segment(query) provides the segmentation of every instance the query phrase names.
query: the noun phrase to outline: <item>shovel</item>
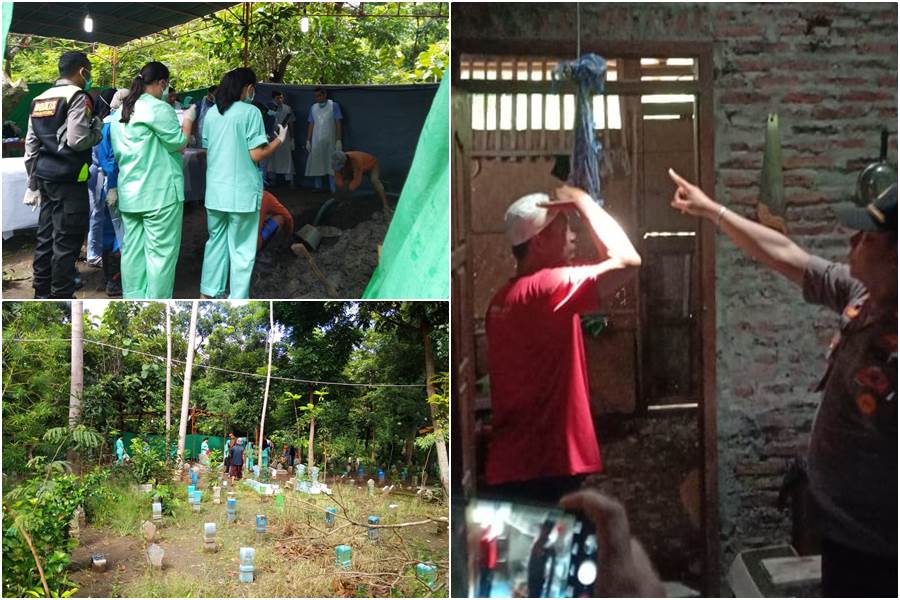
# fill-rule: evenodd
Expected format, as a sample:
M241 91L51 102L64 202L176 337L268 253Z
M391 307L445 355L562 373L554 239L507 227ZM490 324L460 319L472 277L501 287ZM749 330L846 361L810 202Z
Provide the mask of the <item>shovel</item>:
M338 292L327 278L323 271L319 268L314 258L310 253L304 243L296 243L291 246L292 252L298 256L304 256L309 263L315 275L323 282L330 297L335 298L339 296Z

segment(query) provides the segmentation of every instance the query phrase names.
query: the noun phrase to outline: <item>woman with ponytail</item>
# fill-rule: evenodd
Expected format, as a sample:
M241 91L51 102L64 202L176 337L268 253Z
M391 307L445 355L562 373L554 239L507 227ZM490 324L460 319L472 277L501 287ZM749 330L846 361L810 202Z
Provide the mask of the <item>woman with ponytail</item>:
M119 169L117 192L117 202L125 230L121 261L122 292L126 299L166 299L172 297L176 265L181 243L184 190L181 150L186 146L197 110L185 110L183 123L180 127L175 111L167 102L169 83L169 69L161 62L149 62L135 78L116 118L111 119L110 136L113 150Z
M206 112L202 134L202 146L208 149L205 202L207 213L209 238L205 247L201 279L201 294L209 299L223 296L230 277L229 298L248 298L251 277L256 258L259 217L263 188L262 178L257 163L272 154L284 141L288 130L285 126L279 126L275 140L268 141L260 111L252 104L257 78L250 68L239 68L226 73L216 91L216 104Z

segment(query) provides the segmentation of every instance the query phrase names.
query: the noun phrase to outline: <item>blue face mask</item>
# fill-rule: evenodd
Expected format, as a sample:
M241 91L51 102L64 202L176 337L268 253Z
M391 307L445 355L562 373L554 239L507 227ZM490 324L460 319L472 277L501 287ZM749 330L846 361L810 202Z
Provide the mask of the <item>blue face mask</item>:
M255 94L255 88L252 93L242 100L248 104L252 104L254 100Z
M268 110L267 114L271 117L275 117L277 115L276 111L272 110Z
M327 105L327 100L326 100L319 102L318 105L323 108Z

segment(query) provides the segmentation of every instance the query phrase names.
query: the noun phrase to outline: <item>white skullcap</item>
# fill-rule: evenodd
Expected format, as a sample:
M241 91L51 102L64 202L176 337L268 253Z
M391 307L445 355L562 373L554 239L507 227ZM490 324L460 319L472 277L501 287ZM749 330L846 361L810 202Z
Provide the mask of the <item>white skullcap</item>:
M547 193L533 193L520 198L510 205L505 214L506 234L512 245L517 246L527 241L538 234L554 220L559 213L558 209L546 209L538 205L552 201Z

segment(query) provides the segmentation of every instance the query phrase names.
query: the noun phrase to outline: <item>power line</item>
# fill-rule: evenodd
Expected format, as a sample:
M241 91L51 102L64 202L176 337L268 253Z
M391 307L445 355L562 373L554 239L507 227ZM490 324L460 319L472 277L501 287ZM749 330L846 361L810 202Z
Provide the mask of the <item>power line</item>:
M324 381L272 376L271 378L283 381L323 385L357 387L384 388L418 388L427 387L427 384L378 384ZM165 362L165 357L85 338L82 340L87 343L108 347L156 359ZM207 365L200 364L195 366L216 371L259 378L266 377L255 373L244 372ZM20 342L49 342L60 341L71 342L71 338L41 338L35 339L16 338L7 341ZM173 358L172 361L184 365L185 361L178 360Z

